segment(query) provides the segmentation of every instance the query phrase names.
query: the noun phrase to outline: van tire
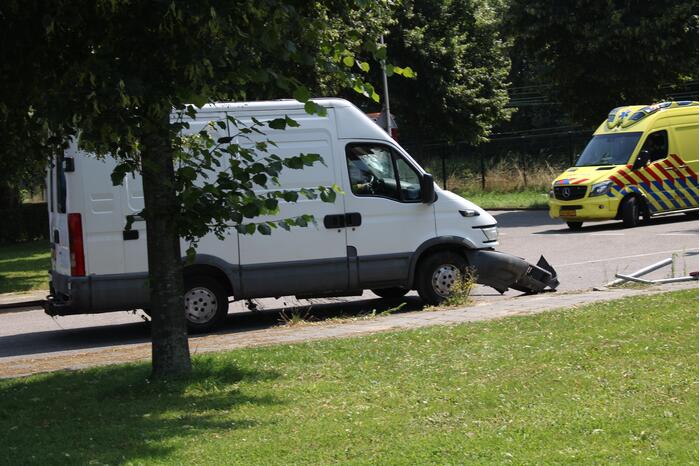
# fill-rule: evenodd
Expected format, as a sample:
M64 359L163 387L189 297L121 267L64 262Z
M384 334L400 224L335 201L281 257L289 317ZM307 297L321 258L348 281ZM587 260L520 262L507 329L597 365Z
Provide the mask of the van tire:
M371 291L376 295L382 298L389 299L397 299L402 297L407 294L410 290L406 288L398 287L389 287L391 288L372 289Z
M684 212L685 216L689 218L690 219L697 220L698 218L698 210L693 210L695 211Z
M185 290L183 298L188 331L191 333L200 333L209 331L219 326L225 318L228 312L228 295L224 286L216 279L206 276L194 276L185 278Z
M468 265L467 261L461 254L451 251L441 251L430 255L420 262L416 280L417 290L420 296L427 305L438 305L450 295L444 292L450 289L454 284L458 280L465 275ZM459 272L455 275L451 272Z
M578 231L582 229L583 222L579 221L567 221L566 223L569 229L574 231Z
M640 213L639 204L636 198L632 196L626 199L623 203L621 209L623 223L624 227L629 228L633 228L639 225L639 221Z

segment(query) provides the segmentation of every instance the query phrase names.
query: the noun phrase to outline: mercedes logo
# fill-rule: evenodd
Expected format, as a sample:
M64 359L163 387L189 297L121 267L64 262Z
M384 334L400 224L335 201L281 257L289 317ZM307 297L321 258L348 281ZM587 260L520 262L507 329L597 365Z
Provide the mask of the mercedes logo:
M562 197L567 198L569 198L571 195L571 189L568 187L562 189Z

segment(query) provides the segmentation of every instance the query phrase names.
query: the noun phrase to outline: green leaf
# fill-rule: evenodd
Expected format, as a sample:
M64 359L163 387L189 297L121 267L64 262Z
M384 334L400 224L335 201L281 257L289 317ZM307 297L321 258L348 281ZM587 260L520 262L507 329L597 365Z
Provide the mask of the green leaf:
M186 253L186 260L187 264L193 264L196 256L196 247L193 245L191 245L187 248Z
M285 119L287 126L292 127L300 127L300 124L295 120L285 115Z
M345 66L349 68L353 66L355 61L354 58L354 56L350 55L348 55L344 57L342 61Z
M307 101L304 107L306 113L311 114L316 114L320 116L326 116L327 112L326 108L310 100L308 101Z
M286 118L278 118L269 121L268 126L273 129L281 130L285 129L287 125Z
M310 97L310 93L308 89L304 86L300 86L295 89L295 90L293 94L293 97L297 100L304 103L308 101Z
M370 66L369 63L365 62L358 62L358 65L360 69L364 72L368 72L370 70Z
M304 167L304 165L303 161L301 157L293 157L286 159L284 165L291 169L300 169Z
M277 209L279 203L277 199L271 198L269 198L264 201L265 208L271 211L273 211Z
M259 173L254 176L253 175L252 181L258 185L262 187L266 187L268 178L267 177L264 173Z
M387 77L391 77L394 73L394 66L391 64L387 63L385 66L385 70Z
M264 235L271 235L271 228L268 224L264 223L260 224L257 227L258 232L259 232Z
M260 210L259 206L254 203L249 203L244 205L241 209L241 212L245 218L253 218L259 215L260 214Z
M334 190L326 190L324 189L320 194L320 199L324 202L330 203L334 203L336 198L336 194Z
M285 191L282 195L282 197L285 201L290 202L296 202L298 199L298 193L294 191Z
M403 71L403 76L407 78L414 78L417 76L415 72L410 67L406 67Z
M226 136L228 137L222 137L217 139L217 143L222 144L227 144L231 143L232 140L233 142L234 137Z

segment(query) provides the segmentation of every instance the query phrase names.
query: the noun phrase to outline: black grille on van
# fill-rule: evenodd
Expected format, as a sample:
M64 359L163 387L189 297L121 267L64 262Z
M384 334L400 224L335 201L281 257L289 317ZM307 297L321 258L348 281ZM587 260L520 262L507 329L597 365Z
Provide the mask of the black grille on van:
M569 185L565 186L560 186L554 187L554 194L556 199L561 200L568 201L575 200L583 198L586 194L587 186L574 186Z

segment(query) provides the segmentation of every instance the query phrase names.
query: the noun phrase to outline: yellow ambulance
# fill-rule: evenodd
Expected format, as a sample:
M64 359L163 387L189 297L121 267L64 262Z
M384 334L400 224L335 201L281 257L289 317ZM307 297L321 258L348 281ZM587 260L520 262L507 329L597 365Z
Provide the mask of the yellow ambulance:
M679 101L660 103L648 106L626 106L613 109L597 130L574 166L566 170L553 182L549 197L549 213L552 218L565 220L570 229L579 230L584 222L618 219L627 227L637 226L641 218L646 219L652 216L673 212L682 212L697 217L698 201L698 101Z

